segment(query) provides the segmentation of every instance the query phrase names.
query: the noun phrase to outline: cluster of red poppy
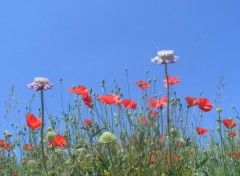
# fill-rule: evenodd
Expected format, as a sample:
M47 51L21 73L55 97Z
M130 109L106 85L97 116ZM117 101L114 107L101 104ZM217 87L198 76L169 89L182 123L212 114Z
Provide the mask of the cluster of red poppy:
M238 123L231 120L233 119L228 119L230 118L222 120L222 122L226 128L230 129L234 128L237 124ZM209 130L204 128L197 127L196 130L199 135L203 135L207 133L208 131L209 133ZM228 135L233 138L234 137L236 136L236 132L234 131L233 131Z
M199 108L205 112L206 112L210 111L213 107L214 105L209 103L211 102L206 98L199 98L199 99L191 97L186 97L185 99L190 107L193 106L199 106Z
M25 150L32 150L33 148L32 144L26 144L22 146L22 149Z
M226 119L222 120L222 121L226 128L230 129L235 127L237 124L238 123L231 120L233 119L228 119L230 118Z
M136 109L137 105L138 104L134 101L130 99L128 99L120 100L120 95L110 94L103 96L99 95L98 98L103 104L113 105L113 104L121 106L122 103L124 105L126 109Z
M68 91L82 96L82 100L84 101L85 105L86 105L90 108L91 108L93 107L92 98L89 93L88 89L84 86L82 85L80 85L76 87L69 88Z
M139 123L142 124L148 124L149 122L148 118L144 117L139 117L138 120Z
M4 140L0 138L0 148L8 150L10 149L10 144Z
M32 128L34 130L38 128L42 125L42 119L40 118L38 118L34 115L30 113L26 115L26 118L28 127ZM49 141L49 144L52 145L56 146L63 147L67 146L67 142L65 138L63 137L65 136L57 135L56 135L53 140L54 141ZM25 150L30 150L32 149L32 145L30 144L25 144L22 148Z

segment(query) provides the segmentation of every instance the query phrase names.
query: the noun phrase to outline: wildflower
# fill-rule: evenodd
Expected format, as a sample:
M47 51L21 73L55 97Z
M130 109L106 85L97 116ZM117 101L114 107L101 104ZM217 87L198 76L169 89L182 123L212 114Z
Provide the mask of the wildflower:
M22 149L25 150L32 150L33 148L32 144L26 144L22 146Z
M92 108L93 107L92 98L90 95L87 94L82 96L82 100L84 101L85 105L86 105L90 108Z
M100 135L99 142L105 144L114 142L116 139L115 135L110 132L104 132L101 136Z
M223 111L222 108L216 108L216 112L219 113L221 113Z
M137 105L138 104L134 101L129 99L125 99L124 98L123 103L126 109L136 109Z
M151 157L149 160L149 163L154 163L155 162L155 158Z
M210 104L210 101L208 99L204 98L200 98L199 101L198 105L200 109L201 109L206 112L210 111L212 109L213 105L214 104Z
M235 127L237 124L237 122L235 122L229 119L225 119L221 121L223 122L223 123L226 127L226 128L230 129Z
M153 98L149 98L150 102L151 101L148 105L149 107L156 108L164 106L167 106L167 97L163 97L161 98L158 100L157 100Z
M53 83L52 85L47 78L46 78L39 77L35 78L33 82L27 85L27 87L33 89L37 91L40 90L44 90L51 89L53 87Z
M199 135L203 135L207 133L208 131L209 133L209 130L204 128L197 127L196 130Z
M34 130L35 129L39 128L42 124L42 119L41 118L37 118L37 117L30 113L26 115L27 125Z
M142 124L148 124L149 122L149 120L145 117L139 117L138 120L139 123Z
M136 82L136 83L138 87L142 90L147 89L145 88L150 88L150 84L144 81L140 81L142 80Z
M122 101L120 99L119 101L120 95L110 94L109 94L105 96L100 96L99 94L98 99L104 104L110 104L108 105L114 104L121 105Z
M181 141L177 141L177 146L179 147L183 147L184 145L185 144Z
M234 138L236 135L236 131L232 131L229 135L230 137Z
M9 131L5 130L4 133L5 138L8 138L12 136L12 135Z
M90 125L94 122L91 120L86 119L85 121L84 119L83 125L86 126Z
M0 148L8 150L10 149L10 144L5 141L4 140L0 138Z
M180 83L180 80L178 80L179 76L171 77L170 75L166 75L168 76L168 79L169 85L177 84ZM163 82L165 82L164 87L167 87L167 79L164 79Z
M159 113L157 111L151 110L151 117L158 118L159 117Z
M189 97L185 97L185 99L187 102L188 106L194 106L199 104L199 102L197 98Z
M57 135L55 136L53 141L55 146L64 147L66 147L67 146L67 142L65 138L63 137L65 136Z
M173 51L171 50L163 50L158 52L156 57L152 59L151 60L151 61L156 63L159 64L163 64L174 63L180 58L177 56L173 55Z
M174 161L178 161L180 158L181 157L177 155L173 157Z
M235 158L239 158L240 157L240 153L239 152L235 152L234 156ZM228 155L231 159L232 157L232 152L229 152Z
M78 85L80 86L69 88L68 91L70 92L78 94L83 96L88 94L88 90L85 86L81 85Z
M93 107L92 98L89 94L89 93L88 89L84 86L82 85L78 85L80 86L69 88L68 91L74 93L75 93L82 96L82 99L85 105L86 105L90 108L91 108Z
M162 135L159 135L159 139L162 141L166 138Z

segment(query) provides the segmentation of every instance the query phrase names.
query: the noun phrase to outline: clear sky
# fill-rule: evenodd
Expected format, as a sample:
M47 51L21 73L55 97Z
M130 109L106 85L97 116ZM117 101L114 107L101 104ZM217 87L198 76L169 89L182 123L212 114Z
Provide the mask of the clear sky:
M25 118L24 107L28 105L33 91L26 88L26 84L32 82L34 77L47 77L55 86L53 90L46 91L51 112L60 111L60 79L63 79L64 100L68 101L70 95L66 90L74 84L83 84L88 88L92 88L94 92L101 93L101 80L106 80L106 86L109 93L114 85L113 80L116 79L123 91L127 92L125 69L128 68L131 92L140 93L139 89L135 86L135 82L146 78L145 72L149 69L149 79L158 78L158 90L164 92L163 83L163 67L149 61L156 55L158 50L171 49L181 58L177 63L169 65L169 71L172 76L179 75L182 83L173 87L182 98L186 96L199 97L199 92L203 91L203 96L209 98L213 103L216 88L221 76L224 76L225 86L222 91L222 105L224 109L223 115L227 117L235 115L231 110L231 104L240 109L240 82L238 78L240 42L240 25L239 21L240 15L240 1L236 0L153 0L149 1L139 0L106 0L102 1L80 0L43 0L39 1L21 0L0 1L0 95L1 125L0 130L4 131L7 124L16 119L14 113L10 120L3 117L5 111L4 102L8 97L12 84L15 85L15 97L22 100L20 118ZM204 124L209 125L208 119L215 119L215 113L205 114ZM0 137L4 136L0 131Z

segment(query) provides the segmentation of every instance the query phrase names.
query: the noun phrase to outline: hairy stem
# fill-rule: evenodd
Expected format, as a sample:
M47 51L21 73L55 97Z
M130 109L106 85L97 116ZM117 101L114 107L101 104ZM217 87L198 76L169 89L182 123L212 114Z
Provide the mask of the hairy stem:
M170 161L169 159L170 163L169 161L170 167L170 172L174 173L172 161L172 145L171 147L172 140L170 128L171 128L170 113L170 104L169 106L170 102L170 96L169 81L167 68L167 64L165 64L165 75L167 82L167 131L169 138L168 146L168 150Z
M43 165L47 176L48 176L48 172L46 164L45 156L44 147L43 134L44 136L43 132L44 134L44 100L43 91L45 90L40 90L41 94L41 107L42 119L41 134L41 149L43 160Z

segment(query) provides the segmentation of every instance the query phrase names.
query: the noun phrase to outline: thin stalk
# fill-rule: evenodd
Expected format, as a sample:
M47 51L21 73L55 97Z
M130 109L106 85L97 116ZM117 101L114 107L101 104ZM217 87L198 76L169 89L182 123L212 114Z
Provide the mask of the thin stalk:
M221 154L222 164L224 168L224 174L226 174L226 170L228 169L226 169L225 158L224 153L226 153L225 145L224 142L222 132L222 123L221 125L222 120L220 114L221 113L218 113L219 117L218 115L218 119L219 127L220 127L219 132L221 144Z
M172 159L172 148L171 144L172 140L170 128L171 128L170 113L170 105L169 107L170 101L169 102L170 98L170 94L169 81L167 68L167 64L165 64L165 75L167 82L167 131L169 138L168 149L170 160L170 171L174 174Z
M40 90L41 94L41 103L42 119L41 134L41 149L43 160L43 165L47 176L48 176L48 172L46 164L45 156L44 147L43 137L44 127L44 100L43 91L45 90Z
M112 156L110 148L109 143L107 144L107 148L109 155L111 164L112 172L112 176L115 176L115 169Z

